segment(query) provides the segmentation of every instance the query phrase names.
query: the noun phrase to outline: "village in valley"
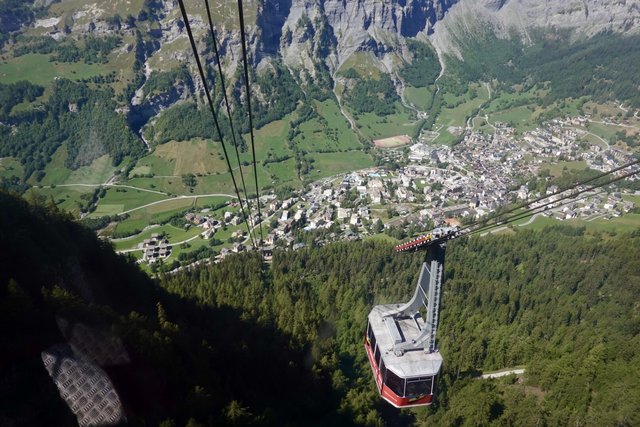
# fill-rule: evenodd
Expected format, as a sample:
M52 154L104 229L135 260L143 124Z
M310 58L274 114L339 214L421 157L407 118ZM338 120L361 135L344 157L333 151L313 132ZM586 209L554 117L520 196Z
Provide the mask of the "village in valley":
M380 150L383 165L325 178L309 184L280 198L274 194L261 194L261 222L254 200L242 211L236 200L214 210L209 208L195 209L185 213L181 221L186 228L198 227L201 231L197 237L220 247L212 259L219 260L231 254L255 250L254 244L260 246L268 261L274 249L296 250L309 246L321 246L331 241L364 239L373 236L388 236L397 239L407 238L444 224L463 225L485 217L503 206L557 193L560 189L553 179L569 171L567 165L606 172L635 160L634 155L620 146L611 146L604 140L593 143L587 143L589 116L565 119L554 119L535 129L518 134L515 128L499 122L493 124L493 134L482 133L469 128L462 130L464 136L458 144L452 146L428 143L428 135L423 135L412 145ZM559 201L509 227L528 226L541 216L551 220L606 221L636 210L635 193L621 188L606 188L586 191L577 198ZM132 250L123 251L142 255L138 261L151 264L171 259L173 245L162 235L154 234ZM177 270L204 262L210 258L186 262L184 256L181 263L173 263L172 268ZM243 214L247 216L249 226L245 228ZM225 239L218 239L225 229ZM507 225L496 231L507 230Z

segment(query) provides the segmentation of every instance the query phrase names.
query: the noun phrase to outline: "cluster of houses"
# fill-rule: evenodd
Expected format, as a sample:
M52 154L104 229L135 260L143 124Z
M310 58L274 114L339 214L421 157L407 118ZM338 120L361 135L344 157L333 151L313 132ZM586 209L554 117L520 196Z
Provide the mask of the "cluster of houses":
M150 238L144 240L139 246L143 251L143 256L142 260L151 264L163 259L165 259L171 255L172 247L168 240L156 233L153 233Z
M564 205L556 209L549 209L543 213L544 216L553 218L559 221L578 218L589 219L609 219L618 217L625 213L631 212L635 207L635 203L623 199L621 193L603 194L594 191L586 197Z
M576 126L584 126L588 119L580 117L565 120L552 120L540 128L518 135L515 129L503 123L493 123L494 131L491 135L467 129L463 140L455 146L429 145L419 142L404 150L389 150L391 156L405 156L405 166L392 172L379 168L370 168L323 179L309 185L304 190L285 200L278 200L274 194L262 195L265 236L263 243L266 256L270 257L274 246L296 250L305 246L297 237L299 233L327 229L318 245L333 240L356 240L369 233L378 232L384 227L423 227L450 219L485 216L501 206L519 199L530 200L542 195L516 182L538 176L543 165L559 160L583 160L594 169L609 170L632 160L632 155L617 148L579 144L586 131ZM561 220L575 218L611 218L632 210L635 206L617 193L606 195L594 192L573 203L551 206L544 214ZM233 209L229 209L217 220L205 210L199 213L186 213L185 222L204 228L203 236L208 239L222 226L240 226L244 219ZM249 237L236 230L231 247L222 249L220 257L253 249ZM161 242L145 245L145 258L160 257L168 251L162 252ZM260 220L255 212L250 212L252 223L257 224ZM549 185L547 195L555 194L559 188ZM389 210L396 212L390 219Z

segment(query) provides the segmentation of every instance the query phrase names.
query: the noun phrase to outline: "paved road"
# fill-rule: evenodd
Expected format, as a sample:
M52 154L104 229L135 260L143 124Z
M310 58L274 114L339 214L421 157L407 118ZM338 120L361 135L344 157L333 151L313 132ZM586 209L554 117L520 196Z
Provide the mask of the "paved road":
M532 216L531 216L527 222L520 224L517 225L521 227L529 225L534 222L537 217L541 215L541 213L537 213Z
M503 371L492 372L484 374L482 374L480 378L485 379L490 379L502 377L510 375L520 375L524 373L526 369L522 368L519 368L521 369L514 369Z
M598 135L593 133L586 129L573 127L574 126L566 126L564 127L570 129L574 130L588 134L598 139L604 143L606 147L607 150L610 149L610 145L608 141Z
M202 197L226 197L234 199L237 197L229 194L219 193L214 193L212 194L207 194L191 195L187 196L185 195L169 198L154 202L127 210L117 214L118 216L122 215L141 209L151 206L163 203L174 200L188 199L192 199Z
M67 184L56 184L55 187L98 187L102 186L107 187L121 187L133 189L162 195L167 195L169 194L160 191L152 190L144 188L127 185L121 184L115 184L107 182L108 183L94 184L75 183ZM42 186L42 188L53 188L53 186Z
M188 239L182 241L176 242L169 242L169 244L173 247L180 245L184 243L187 243L201 236L204 233L200 233ZM125 253L129 253L138 251L142 251L145 249L141 248L132 248L134 249L120 250L115 252L121 254Z

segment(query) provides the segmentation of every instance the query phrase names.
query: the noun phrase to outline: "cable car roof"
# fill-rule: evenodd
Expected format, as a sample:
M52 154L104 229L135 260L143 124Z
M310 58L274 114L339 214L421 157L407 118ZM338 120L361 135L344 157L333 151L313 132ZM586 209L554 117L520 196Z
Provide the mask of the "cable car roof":
M387 314L398 308L398 304L376 305L369 314L368 318L377 343L382 353L382 359L386 367L399 376L406 377L434 376L439 373L442 363L442 358L439 352L426 353L424 349L409 351L400 356L396 355L393 350L394 341L399 340L409 341L418 336L420 332L426 325L420 316L395 319Z

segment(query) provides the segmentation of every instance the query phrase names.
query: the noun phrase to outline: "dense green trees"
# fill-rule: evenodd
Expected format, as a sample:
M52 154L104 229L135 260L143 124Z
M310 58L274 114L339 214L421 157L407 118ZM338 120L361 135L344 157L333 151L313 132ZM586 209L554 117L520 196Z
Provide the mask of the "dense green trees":
M399 97L389 76L385 74L381 74L379 79L357 79L352 89L347 92L346 99L349 105L358 113L368 113L372 112L378 115L387 115L392 114L396 111L394 102L399 101Z
M571 35L565 32L532 34L534 43L529 46L523 45L519 34L513 34L508 38L498 38L488 28L484 34L462 41L464 62L449 56L447 61L452 71L464 81L490 80L495 79L509 85L524 83L527 88L541 82L549 82L551 90L548 95L551 101L589 96L596 101L604 102L616 99L630 103L634 107L640 106L640 96L636 89L640 83L637 70L640 65L640 36L623 36L611 33L601 33L591 38L572 42Z
M190 87L193 85L191 76L187 67L184 64L179 67L170 71L153 71L143 86L145 96L156 94L161 94L170 91L177 83L186 84Z
M42 370L36 369L41 349L60 339L52 318L59 316L92 324L111 324L135 357L131 365L109 372L118 389L132 391L123 394L131 422L156 424L164 419L183 426L190 420L208 425L236 423L261 425L304 424L400 425L414 423L436 425L637 425L640 421L640 316L636 307L640 284L640 233L621 236L584 235L584 228L552 227L540 232L519 232L514 235L457 240L449 244L438 343L445 360L436 404L430 408L399 412L378 398L361 342L366 316L373 304L406 301L413 289L422 255L394 254L390 245L377 242L343 243L285 253L276 251L272 265L262 268L255 254L233 256L223 262L151 281L76 223L0 193L0 240L12 249L0 261L0 324L13 326L0 330L11 351L0 356L12 372L2 383L18 386L26 375L43 388L20 387L21 401L13 400L14 388L0 387L2 414L42 424L45 415L58 424L68 416ZM475 372L525 364L525 383L504 380L486 381L474 379ZM153 398L128 400L133 395Z
M258 128L282 118L296 109L305 96L287 69L278 65L253 75L257 86L252 87L252 104L253 125ZM162 112L149 130L154 142L163 143L173 140L186 140L197 137L219 140L209 108L206 102L200 105L190 102L180 103ZM244 85L238 83L229 100L232 105L232 118L235 130L238 134L236 139L241 149L246 149L246 144L240 134L249 133L248 111L245 99ZM144 86L146 94L166 91L178 81L191 82L185 68L180 68L171 72L152 74ZM215 107L223 137L231 142L231 133L220 85L214 85L214 97ZM259 93L255 92L259 87Z
M14 50L14 56L21 56L29 53L50 54L50 61L69 62L77 62L82 61L88 64L95 63L106 63L110 52L121 44L122 40L120 36L108 36L104 37L84 36L80 45L71 40L57 41L50 37L46 36L18 36L19 45Z
M219 138L215 130L210 111L207 107L198 109L195 103L189 102L185 102L174 106L166 110L159 115L153 126L151 134L155 143L164 143L173 140L182 141L197 137L214 139L218 141Z
M616 399L610 390L626 387L636 391L640 385L637 368L640 362L639 319L633 312L633 294L639 290L637 258L640 253L640 235L604 241L600 236L582 236L583 230L559 227L547 229L544 233L522 232L514 237L494 237L451 243L449 250L447 281L438 340L447 364L440 382L440 399L436 407L415 412L416 419L439 424L475 425L496 422L520 425L542 423L554 425L604 419L612 413L633 425L640 402L634 400L617 403L613 411L595 401ZM391 423L399 415L379 403L360 344L362 326L371 304L407 300L417 273L419 257L392 255L389 246L358 242L276 255L265 282L249 280L250 271L241 266L248 261L236 258L208 268L163 280L169 290L214 306L231 305L251 317L290 333L299 347L309 342L316 350L316 368L333 378L336 391L343 393L341 407L357 420L366 424L382 418ZM497 369L517 365L528 365L527 386L501 382L480 382L470 377L479 370ZM620 377L626 366L628 378ZM624 355L617 353L620 348L628 349ZM549 396L543 402L537 396Z
M406 83L416 87L426 87L432 85L440 73L441 69L436 53L424 43L409 39L407 44L413 56L412 62L404 66L400 71L400 76L404 79Z
M28 24L38 15L44 13L45 7L41 6L35 6L34 3L28 0L0 0L0 23L2 26L2 31L0 31L0 47L2 47L9 38L11 32L20 29L20 27Z
M8 126L0 125L0 133L4 140L0 148L0 157L10 156L19 159L24 166L24 179L29 178L33 172L43 171L53 154L63 142L67 143L67 157L65 163L67 167L75 168L89 164L98 157L108 153L112 157L113 165L118 165L126 155L137 156L144 151L143 145L131 132L124 117L116 112L116 106L110 91L92 90L86 84L76 83L63 79L59 79L54 82L52 92L42 112L29 112L14 118L18 123L14 129Z
M0 117L2 120L6 120L11 112L12 108L16 105L22 102L33 102L35 99L43 94L44 88L26 81L20 81L12 84L4 84L0 83Z
M224 425L244 419L242 423L259 425L344 424L345 418L337 413L330 383L310 369L307 351L289 347L290 338L286 334L230 308L212 308L167 293L142 273L133 262L116 255L108 245L97 240L93 233L59 214L47 213L43 205L29 206L22 200L0 192L0 237L4 245L12 248L0 260L0 335L9 345L0 355L0 409L6 422L27 425L72 425L72 417L42 366L40 352L63 339L56 325L56 316L111 331L122 339L132 359L130 364L106 368L127 408L127 416L132 425L158 425L162 420L184 426L191 418L207 425ZM258 259L249 258L246 265L249 281L260 280Z
M282 65L274 65L274 66L259 73L255 77L255 83L259 85L260 98L252 99L252 105L254 117L254 123L256 127L261 127L275 120L280 119L297 108L298 102L303 100L304 95L299 86L293 78L290 72ZM249 132L247 119L241 119L234 122L239 124L235 126L242 126L243 132ZM238 93L237 105L242 106L246 112L246 106Z

